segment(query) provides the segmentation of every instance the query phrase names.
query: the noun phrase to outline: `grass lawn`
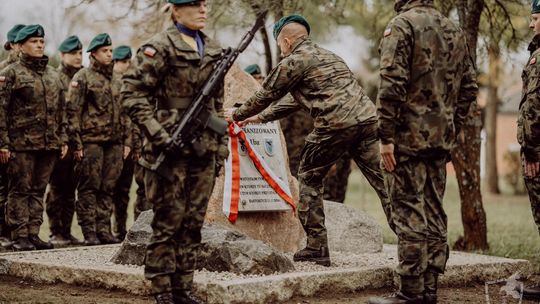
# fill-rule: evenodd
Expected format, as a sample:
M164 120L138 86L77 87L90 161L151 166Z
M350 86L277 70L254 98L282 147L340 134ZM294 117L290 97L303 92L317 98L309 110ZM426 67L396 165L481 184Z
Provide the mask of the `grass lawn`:
M540 237L533 220L529 202L527 196L498 195L497 196L483 194L484 206L487 214L489 250L482 253L490 255L530 260L540 273ZM349 179L349 186L346 197L345 204L363 210L375 218L383 227L385 243L396 243L397 239L386 223L386 219L377 196L358 169L353 171ZM448 216L448 226L449 242L451 246L463 232L461 221L459 193L455 176L449 176L447 182L447 189L444 201L444 206ZM133 205L135 194L135 185L131 190L131 201L128 210L128 228L133 222ZM43 224L39 235L44 239L48 239L49 235L48 220L45 213ZM75 219L72 228L73 235L82 239L81 230Z
M538 273L540 270L540 237L532 216L530 204L527 196L499 195L493 195L483 194L483 200L487 218L489 250L480 253L504 257L530 260ZM385 216L376 193L369 185L359 170L354 170L349 179L349 186L345 201L347 205L363 210L372 216L383 225L384 243L397 243L397 238L387 225ZM446 193L444 199L444 207L448 216L448 234L450 246L452 246L459 236L463 234L463 227L461 222L460 203L458 188L455 176L448 176Z

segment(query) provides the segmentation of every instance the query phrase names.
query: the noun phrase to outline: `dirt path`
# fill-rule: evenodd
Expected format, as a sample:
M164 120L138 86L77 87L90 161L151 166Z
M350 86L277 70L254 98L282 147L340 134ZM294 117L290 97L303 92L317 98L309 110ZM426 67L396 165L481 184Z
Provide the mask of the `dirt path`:
M0 304L8 303L41 304L47 303L62 304L114 304L118 303L135 304L148 304L153 303L152 299L148 297L139 297L120 291L93 289L83 287L64 284L56 284L52 285L35 283L8 276L0 276ZM386 290L375 290L371 291L362 291L361 293L348 295L333 295L329 293L321 295L315 298L298 298L290 300L285 304L351 304L366 303L369 297L376 295L384 295L389 292ZM487 303L484 286L478 286L467 288L453 288L441 289L439 293L439 304L470 303ZM504 303L518 303L518 300L506 299L506 302L498 295L498 287L490 288L490 303L495 304ZM531 301L522 301L527 304L536 303Z

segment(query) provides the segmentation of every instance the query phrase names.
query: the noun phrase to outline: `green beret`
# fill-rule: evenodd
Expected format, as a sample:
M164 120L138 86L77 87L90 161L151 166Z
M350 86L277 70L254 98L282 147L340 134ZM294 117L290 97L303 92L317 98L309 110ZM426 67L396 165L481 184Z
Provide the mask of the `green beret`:
M191 4L196 2L200 2L202 0L168 0L168 4L169 3L177 5L182 5Z
M245 72L251 75L257 74L261 74L261 70L259 66L260 65L255 64L251 64L253 65L250 65L244 69Z
M83 46L81 42L77 36L73 35L74 36L70 36L63 41L60 45L58 50L62 53L69 53L73 51L80 50L81 50Z
M23 43L27 40L34 37L45 37L45 31L41 25L37 24L31 24L33 25L28 25L22 28L17 34L17 36L13 42L18 43Z
M281 18L274 26L273 33L273 34L276 41L279 34L285 25L286 25L293 22L298 23L304 26L309 34L310 34L310 26L306 19L303 16L299 15L292 15Z
M90 43L89 48L88 46L87 52L91 52L96 50L101 47L108 46L112 45L112 41L110 37L107 33L102 33L93 38L93 39Z
M22 24L16 24L7 34L7 40L4 46L5 50L10 50L11 48L10 43L13 43L16 38L17 35L20 30L26 26Z
M114 61L118 60L122 60L129 59L132 57L132 52L130 47L128 46L123 45L116 47L113 51L113 59Z
M532 9L531 13L533 14L538 13L540 13L540 0L533 0L532 5Z

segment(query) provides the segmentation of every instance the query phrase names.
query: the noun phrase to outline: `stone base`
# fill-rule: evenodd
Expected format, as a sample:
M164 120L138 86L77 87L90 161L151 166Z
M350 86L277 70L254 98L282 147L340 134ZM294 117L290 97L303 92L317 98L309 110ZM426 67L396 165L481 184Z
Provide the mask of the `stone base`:
M396 278L393 270L397 263L397 246L385 245L382 252L353 255L349 254L333 253L332 260L333 266L328 268L308 263L294 263L297 271L282 274L262 276L248 275L238 275L231 273L216 273L204 271L198 271L195 276L195 292L209 303L276 303L285 301L295 296L308 297L328 289L337 294L356 292L367 289L382 288L394 289ZM47 283L61 282L82 285L93 288L122 289L134 294L148 294L150 284L144 279L143 268L139 266L119 265L108 262L120 245L103 246L65 249L35 252L0 254L0 275L4 274ZM531 264L527 261L455 252L451 252L447 270L440 280L441 287L463 287L471 284L507 278L517 272L527 275L531 273Z

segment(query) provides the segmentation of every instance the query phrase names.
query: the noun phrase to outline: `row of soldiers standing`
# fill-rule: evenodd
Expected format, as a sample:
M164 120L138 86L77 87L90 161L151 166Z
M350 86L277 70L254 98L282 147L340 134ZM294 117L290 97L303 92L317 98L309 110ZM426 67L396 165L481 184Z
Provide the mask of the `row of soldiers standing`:
M107 244L120 242L126 234L127 206L129 201L129 193L134 174L138 183L142 185L143 170L136 163L141 153L142 139L138 129L132 127L128 118L123 113L120 100L121 75L129 68L132 54L129 46L119 46L113 50L111 37L105 33L97 35L91 42L87 50L90 54L90 66L82 68L83 45L77 36L69 36L59 47L62 62L56 70L48 65L49 58L44 55L45 31L41 25L17 25L8 32L5 49L9 51L9 58L0 64L0 244L4 249L9 248L16 250L50 249L54 246ZM51 186L46 199L46 211L49 218L51 237L49 242L42 241L38 236L43 219L43 199L47 184ZM77 240L70 232L75 211L84 236L84 241ZM144 197L144 187L139 186L135 215L149 208ZM114 209L116 237L112 232L110 220Z

